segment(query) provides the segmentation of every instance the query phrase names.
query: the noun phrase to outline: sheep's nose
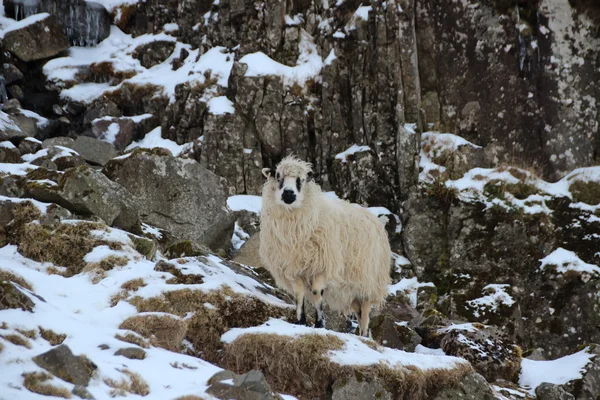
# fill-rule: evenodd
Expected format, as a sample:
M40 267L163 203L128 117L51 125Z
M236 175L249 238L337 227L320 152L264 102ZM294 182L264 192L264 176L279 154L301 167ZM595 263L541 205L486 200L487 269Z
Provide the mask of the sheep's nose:
M285 189L283 192L282 197L283 201L287 204L291 204L295 201L296 197L295 193L291 190L289 189Z

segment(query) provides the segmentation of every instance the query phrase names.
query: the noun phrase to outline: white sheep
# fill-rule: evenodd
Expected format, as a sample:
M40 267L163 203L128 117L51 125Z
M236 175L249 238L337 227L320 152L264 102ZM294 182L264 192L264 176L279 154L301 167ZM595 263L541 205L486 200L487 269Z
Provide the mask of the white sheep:
M262 169L267 181L263 187L259 254L262 262L273 276L278 286L295 296L298 323L307 324L304 309L305 297L309 297L316 309L316 327L324 327L322 300L326 302L332 310L348 314L353 310L359 321L359 332L361 336L368 336L369 315L372 306L379 306L385 302L390 282L391 251L386 231L381 221L365 208L325 196L321 189L311 178L312 172L311 165L291 155L281 161L275 170Z

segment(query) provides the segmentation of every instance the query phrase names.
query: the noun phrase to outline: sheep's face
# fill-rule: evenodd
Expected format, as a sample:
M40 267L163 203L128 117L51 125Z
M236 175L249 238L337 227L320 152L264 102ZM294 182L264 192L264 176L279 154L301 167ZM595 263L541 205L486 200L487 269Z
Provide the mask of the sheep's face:
M295 158L290 157L286 157L277 167L274 171L267 169L263 169L263 174L268 178L273 180L275 201L277 204L290 209L301 208L305 197L305 189L307 181L311 179L312 172L309 164Z

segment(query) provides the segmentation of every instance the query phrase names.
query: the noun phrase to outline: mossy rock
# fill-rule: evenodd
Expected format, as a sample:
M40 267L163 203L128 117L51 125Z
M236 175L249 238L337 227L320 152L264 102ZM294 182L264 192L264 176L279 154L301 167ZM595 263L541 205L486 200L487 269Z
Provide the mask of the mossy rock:
M131 240L136 251L143 255L146 259L151 260L153 259L156 253L157 249L157 245L155 241L151 239L143 237L133 235L129 235L130 240Z
M570 184L569 190L575 202L582 202L591 205L596 205L600 204L600 183L591 181L587 182L581 181L576 181Z
M165 251L165 255L169 258L192 257L202 256L206 256L210 254L210 250L206 247L197 244L189 240L184 240L172 244L167 247Z

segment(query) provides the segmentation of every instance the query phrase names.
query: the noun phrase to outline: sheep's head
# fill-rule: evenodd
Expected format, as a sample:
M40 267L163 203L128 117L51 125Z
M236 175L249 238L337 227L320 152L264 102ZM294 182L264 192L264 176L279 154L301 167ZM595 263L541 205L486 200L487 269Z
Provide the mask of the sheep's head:
M289 208L301 208L305 195L304 191L306 183L312 179L312 171L311 164L301 160L294 156L287 156L279 163L275 169L265 168L262 171L264 176L268 178L275 185L274 189L275 202L280 205Z

